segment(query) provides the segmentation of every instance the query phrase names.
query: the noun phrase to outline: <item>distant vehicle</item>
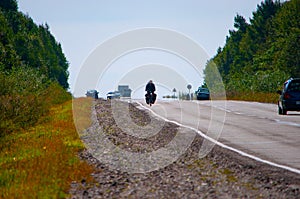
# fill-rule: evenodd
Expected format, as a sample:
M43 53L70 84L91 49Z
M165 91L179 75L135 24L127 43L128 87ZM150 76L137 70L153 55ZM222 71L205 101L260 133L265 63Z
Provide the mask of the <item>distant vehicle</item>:
M100 93L96 90L88 90L86 94L87 97L91 97L95 99L98 99L98 93Z
M108 92L107 95L107 99L119 99L121 96L120 92L116 91L112 92Z
M277 93L280 94L279 100L278 103L278 114L282 115L286 115L287 113L287 111L300 111L300 78L291 78L285 82L283 86L283 90L278 90Z
M209 88L205 88L199 87L197 91L195 93L197 97L197 100L209 100L210 98L210 93L208 89Z

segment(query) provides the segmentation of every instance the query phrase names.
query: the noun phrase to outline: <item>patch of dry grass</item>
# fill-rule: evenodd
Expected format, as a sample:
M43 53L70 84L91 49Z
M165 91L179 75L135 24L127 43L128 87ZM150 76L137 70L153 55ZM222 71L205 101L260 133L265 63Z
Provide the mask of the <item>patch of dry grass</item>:
M50 110L49 114L44 117L41 123L27 130L12 133L1 138L0 143L0 166L1 170L0 177L0 198L62 198L66 197L72 181L91 180L90 174L93 168L83 161L81 161L77 155L80 150L85 149L79 137L73 122L72 101L67 102L56 106ZM91 110L86 106L81 106L86 115ZM82 122L86 125L90 123L82 118Z
M235 93L231 92L227 92L227 100L237 100L248 101L252 101L266 103L277 103L278 99L279 99L279 95L276 93L267 93L251 92Z

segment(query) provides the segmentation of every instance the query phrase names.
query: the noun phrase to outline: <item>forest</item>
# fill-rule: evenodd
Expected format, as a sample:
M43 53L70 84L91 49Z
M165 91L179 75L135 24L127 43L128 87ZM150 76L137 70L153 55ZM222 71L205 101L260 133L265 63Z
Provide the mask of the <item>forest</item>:
M37 122L41 115L46 113L52 103L58 103L66 98L70 98L70 95L65 90L69 88L68 79L68 62L63 54L61 46L50 32L48 24L40 25L36 25L30 17L18 11L17 0L1 0L0 3L0 136L15 129L24 128Z
M226 90L227 98L232 99L238 98L247 99L247 96L253 96L260 94L266 98L270 93L274 93L281 88L284 81L292 77L300 77L300 0L294 0L282 2L278 1L266 0L256 7L258 8L253 12L249 22L242 16L237 14L234 19L234 30L230 30L224 46L218 49L216 54L212 59L208 61L204 70L206 84L211 87L216 86L215 77L217 71L219 71ZM275 99L270 99L270 102L274 102Z

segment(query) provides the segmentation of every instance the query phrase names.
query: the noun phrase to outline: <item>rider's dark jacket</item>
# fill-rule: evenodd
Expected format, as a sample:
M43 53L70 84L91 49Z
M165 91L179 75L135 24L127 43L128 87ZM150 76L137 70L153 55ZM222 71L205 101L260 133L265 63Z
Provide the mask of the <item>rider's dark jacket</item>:
M155 85L153 83L149 82L150 83L147 83L145 90L146 91L148 92L146 93L155 93L153 92L157 89L155 89Z

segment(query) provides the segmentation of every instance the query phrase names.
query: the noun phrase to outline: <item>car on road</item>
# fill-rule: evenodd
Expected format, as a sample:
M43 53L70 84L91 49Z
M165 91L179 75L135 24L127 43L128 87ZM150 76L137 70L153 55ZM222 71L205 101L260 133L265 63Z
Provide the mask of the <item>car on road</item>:
M96 90L88 90L86 94L87 97L91 97L95 99L98 99L98 93L100 93Z
M115 91L111 92L108 92L107 95L107 99L118 99L122 96L121 95L119 91Z
M281 115L286 115L287 113L287 111L300 111L300 78L290 78L285 82L283 86L283 90L276 91L278 92L276 93L280 94L280 96L278 102L278 113Z
M209 100L210 98L210 93L208 88L205 88L199 87L197 91L195 93L198 101L199 100Z

